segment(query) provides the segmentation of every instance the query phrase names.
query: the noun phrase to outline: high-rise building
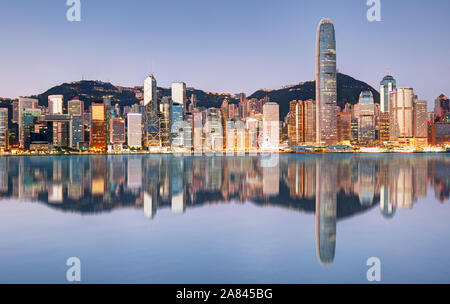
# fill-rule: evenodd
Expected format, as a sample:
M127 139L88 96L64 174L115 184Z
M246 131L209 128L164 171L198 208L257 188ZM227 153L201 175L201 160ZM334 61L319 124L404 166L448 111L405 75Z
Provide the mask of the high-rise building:
M223 149L223 135L221 115L220 109L216 108L209 108L208 111L205 124L204 125L204 141L203 146L204 152L221 152Z
M419 100L416 98L413 105L414 115L414 140L416 145L420 146L424 146L428 144L428 123L427 102L424 100Z
M48 98L48 113L51 114L63 114L63 95L49 95Z
M71 115L83 115L84 111L84 102L80 100L76 99L68 101L68 114Z
M183 108L183 115L187 112L186 103L187 103L186 88L186 84L183 82L173 82L172 84L171 93L172 99L174 103L182 104Z
M171 146L174 148L182 148L183 144L183 109L181 104L175 103L172 102L171 123Z
M280 127L279 114L279 105L274 102L266 102L263 107L263 137L262 148L263 150L272 151L278 152L279 146Z
M144 84L144 106L147 106L148 110L151 114L156 115L157 113L157 82L153 74L151 74L145 79Z
M141 148L142 146L142 114L140 113L128 113L127 116L127 142L129 147L134 148Z
M383 79L380 84L380 98L381 112L384 113L388 113L389 111L389 93L395 90L396 90L396 80L390 75L386 75Z
M292 146L297 146L305 142L304 125L304 101L299 101L294 100L290 102L290 111L287 118L288 128L288 134L289 144Z
M309 100L304 101L304 130L305 142L308 143L312 143L316 142L316 101L311 99Z
M107 151L107 136L106 105L98 103L93 103L91 106L91 112L92 116L91 121L91 130L90 147L92 150L103 151Z
M21 114L22 129L23 141L23 146L21 146L28 150L31 143L31 135L34 131L35 125L37 121L39 115L41 115L41 110L39 109L29 109L24 108Z
M71 119L69 127L69 134L70 132L69 141L69 146L75 148L79 148L79 143L84 141L84 124L83 120L84 106L84 102L75 98L74 100L68 101L68 114L70 115Z
M435 118L434 121L441 121L442 117L444 117L445 114L450 112L450 100L443 94L441 94L435 101L434 110L434 114Z
M159 109L160 117L160 125L159 129L160 133L161 147L164 148L170 148L171 144L171 113L172 109L171 104L171 100L165 99L163 99L160 104L160 111Z
M192 113L185 113L185 115L183 127L183 147L185 151L192 151L193 143L193 117Z
M319 24L317 32L316 57L316 142L322 144L333 145L337 143L337 113L336 109L337 101L337 80L336 57L336 45L334 25L330 19L322 19Z
M110 123L110 129L111 135L110 133L111 143L114 145L123 145L125 142L125 120L121 118L111 118Z
M360 95L358 106L358 139L361 144L365 142L372 143L375 139L375 107L373 95L372 91L363 91Z
M339 112L337 116L337 130L338 142L341 143L347 142L350 143L352 139L351 128L352 115L351 112Z
M390 121L390 117L389 113L385 113L381 112L379 116L379 140L381 143L388 142L390 139L390 133L389 129Z
M413 124L413 103L415 96L412 88L399 88L396 90L391 92L389 98L390 106L389 110L390 116L390 137L391 141L396 141L402 143L409 144L414 135Z
M0 108L0 151L4 151L8 150L9 146L8 137L8 109L6 108Z
M18 115L19 137L19 145L22 149L24 147L25 139L25 135L23 125L24 127L23 118L23 112L26 110L38 110L39 108L38 104L39 100L37 99L33 99L29 98L19 97L18 100Z
M192 113L193 121L193 134L192 132L193 139L193 144L194 152L199 153L203 152L203 130L202 113L197 110Z

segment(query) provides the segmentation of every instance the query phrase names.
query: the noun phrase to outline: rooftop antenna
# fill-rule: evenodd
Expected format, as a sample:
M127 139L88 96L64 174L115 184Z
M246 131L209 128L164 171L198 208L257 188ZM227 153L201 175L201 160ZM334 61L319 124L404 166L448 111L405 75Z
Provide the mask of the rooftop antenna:
M387 70L387 75L390 75L390 68L388 65Z

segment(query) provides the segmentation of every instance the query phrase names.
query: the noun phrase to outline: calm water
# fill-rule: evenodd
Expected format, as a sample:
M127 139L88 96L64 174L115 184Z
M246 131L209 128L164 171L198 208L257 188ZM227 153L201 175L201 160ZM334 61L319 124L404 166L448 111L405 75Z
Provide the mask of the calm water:
M66 260L70 257L80 257L83 283L342 283L366 283L367 258L378 257L381 262L381 278L384 283L450 282L450 157L444 154L386 155L298 155L223 157L158 155L102 156L0 157L0 283L66 283Z

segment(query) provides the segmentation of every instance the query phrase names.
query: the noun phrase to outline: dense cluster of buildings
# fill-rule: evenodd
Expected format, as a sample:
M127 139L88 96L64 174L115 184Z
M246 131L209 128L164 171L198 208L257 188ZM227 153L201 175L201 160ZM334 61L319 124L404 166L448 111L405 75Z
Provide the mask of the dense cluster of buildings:
M360 95L359 101L356 105L346 104L343 109L337 105L336 45L334 27L330 19L325 19L320 22L317 33L316 60L316 100L298 101L291 101L289 113L285 120L288 127L288 138L290 146L308 145L320 145L329 146L342 145L365 146L410 146L423 147L431 145L443 145L450 144L450 122L449 99L442 94L435 102L435 109L433 113L429 113L427 109L427 102L419 99L412 89L407 87L397 88L395 79L390 75L385 76L380 84L380 104L374 103L373 91L363 91Z
M131 106L120 107L118 103L112 104L111 96L104 96L102 101L88 105L78 98L66 101L63 95L49 95L47 107L41 106L37 99L20 97L12 103L12 114L5 108L0 109L0 150L51 151L63 148L95 152L118 152L134 150L144 150L156 152L182 152L199 153L210 152L245 153L262 151L277 152L281 148L305 146L324 147L413 147L444 146L450 144L450 112L449 99L443 95L436 98L434 112L428 113L427 102L419 99L412 88L406 87L397 88L396 80L388 74L380 83L380 103L376 105L372 91L362 91L358 103L353 105L348 103L342 108L337 105L336 39L333 23L328 19L323 19L318 26L316 52L316 100L294 100L290 102L288 116L281 118L278 104L267 97L260 99L247 99L244 93L238 94L235 99L225 98L220 108L198 107L194 93L187 99L185 82L172 82L171 96L160 96L156 79L152 74L145 79L143 88L135 96L141 101Z

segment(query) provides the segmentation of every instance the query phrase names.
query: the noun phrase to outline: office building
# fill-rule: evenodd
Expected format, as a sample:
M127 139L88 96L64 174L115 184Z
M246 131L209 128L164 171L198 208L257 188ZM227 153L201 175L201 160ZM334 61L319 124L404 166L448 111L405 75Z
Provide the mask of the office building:
M337 101L337 81L336 58L336 45L334 25L330 19L321 19L317 32L316 51L316 142L321 144L334 145L337 143L337 113L336 109Z
M8 150L9 146L8 125L8 109L6 108L0 108L0 151L4 151Z
M48 98L48 113L51 114L63 114L63 95L49 95Z
M106 105L98 103L93 103L91 106L91 128L90 145L90 149L96 151L107 151L107 132L106 109Z
M183 115L187 112L186 103L187 103L186 88L186 84L183 82L174 82L172 83L171 92L171 96L174 103L177 103L182 105L183 109Z
M365 143L372 144L375 140L375 107L373 95L372 91L363 91L360 95L358 106L358 141L361 143Z
M279 146L280 127L279 114L279 105L274 102L266 102L263 107L263 138L262 149L269 151L274 151L278 152Z
M352 119L352 115L351 112L339 112L337 116L337 130L338 142L342 144L343 143L350 143L352 139L352 127L351 123Z
M128 113L127 116L127 142L129 147L132 148L141 148L142 146L142 114L140 113Z
M390 107L389 111L390 115L390 137L391 141L398 142L402 144L409 144L414 135L413 124L413 103L415 96L412 88L399 88L396 90L391 92L389 97Z
M388 113L389 111L389 93L395 90L396 90L396 80L390 75L386 75L382 80L380 84L380 102L381 112L384 113Z
M428 143L428 121L427 102L423 100L419 100L416 98L413 105L414 115L413 123L414 133L414 142L416 146L426 146Z

